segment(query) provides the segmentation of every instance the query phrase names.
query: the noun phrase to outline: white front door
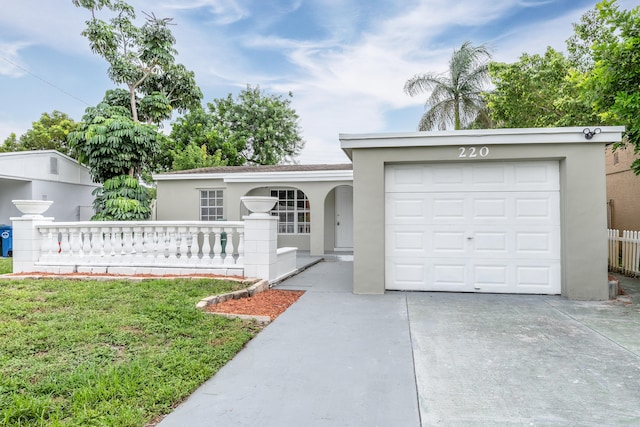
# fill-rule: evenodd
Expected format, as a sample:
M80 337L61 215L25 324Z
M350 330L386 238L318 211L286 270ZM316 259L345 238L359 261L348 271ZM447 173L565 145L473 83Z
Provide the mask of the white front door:
M353 249L353 188L350 186L340 186L335 189L335 245L337 250Z
M392 165L386 167L386 219L385 229L386 247L385 264L387 289L441 291L557 294L561 292L560 217L559 166L557 161L531 161L527 162L477 162L471 163Z

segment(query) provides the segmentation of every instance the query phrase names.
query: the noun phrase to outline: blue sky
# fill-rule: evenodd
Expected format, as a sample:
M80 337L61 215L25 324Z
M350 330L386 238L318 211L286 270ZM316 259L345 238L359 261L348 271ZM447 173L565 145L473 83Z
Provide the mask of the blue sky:
M238 92L248 84L257 85L269 93L284 94L294 92L293 105L299 115L306 146L298 160L302 163L336 163L349 161L339 148L338 133L410 132L416 130L426 96L410 98L402 90L405 81L416 73L446 71L448 59L454 49L468 39L475 44L486 43L492 47L494 60L513 62L523 53L542 53L548 45L564 51L564 42L572 33L572 24L597 1L577 0L158 0L131 0L141 22L145 12L153 12L157 17L174 17L173 31L177 40L178 60L196 73L196 79L204 94L204 102ZM61 110L79 122L87 105L95 105L113 85L106 76L106 62L90 52L87 40L80 35L89 12L75 7L70 0L22 0L3 2L0 19L0 143L11 133L22 134L45 112ZM640 0L618 0L622 8L629 9L640 4Z

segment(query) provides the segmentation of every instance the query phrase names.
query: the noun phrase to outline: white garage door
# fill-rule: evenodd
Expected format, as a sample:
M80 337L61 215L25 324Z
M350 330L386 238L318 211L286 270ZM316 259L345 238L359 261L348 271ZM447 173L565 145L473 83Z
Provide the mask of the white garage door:
M395 290L558 294L561 290L560 256L559 165L557 161L531 161L527 162L496 162L387 165L386 170L385 258L386 289Z

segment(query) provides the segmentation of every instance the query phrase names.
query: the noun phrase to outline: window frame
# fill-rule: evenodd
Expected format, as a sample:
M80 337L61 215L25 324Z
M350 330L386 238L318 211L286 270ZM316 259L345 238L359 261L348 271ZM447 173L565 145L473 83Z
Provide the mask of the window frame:
M311 234L310 202L307 196L302 190L291 187L282 187L278 188L270 188L269 194L273 197L277 197L278 201L270 213L273 216L278 217L278 234L285 235L299 235L306 236ZM286 221L281 220L283 216L287 217ZM303 220L301 222L301 215Z
M198 189L199 199L199 209L198 213L199 221L221 221L225 219L224 196L224 188L202 188ZM213 200L215 204L202 205L205 200L209 202ZM208 209L209 213L207 215L203 215L203 209ZM214 191L215 196L211 199L210 194ZM203 197L205 192L207 193L207 197ZM210 214L212 209L216 213Z

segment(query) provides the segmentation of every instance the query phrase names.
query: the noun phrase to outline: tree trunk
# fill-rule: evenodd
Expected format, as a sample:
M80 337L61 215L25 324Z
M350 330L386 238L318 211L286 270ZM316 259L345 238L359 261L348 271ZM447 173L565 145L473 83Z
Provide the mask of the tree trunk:
M130 103L133 121L138 122L138 116L136 102L135 91L135 87L130 85L129 87L130 95Z

